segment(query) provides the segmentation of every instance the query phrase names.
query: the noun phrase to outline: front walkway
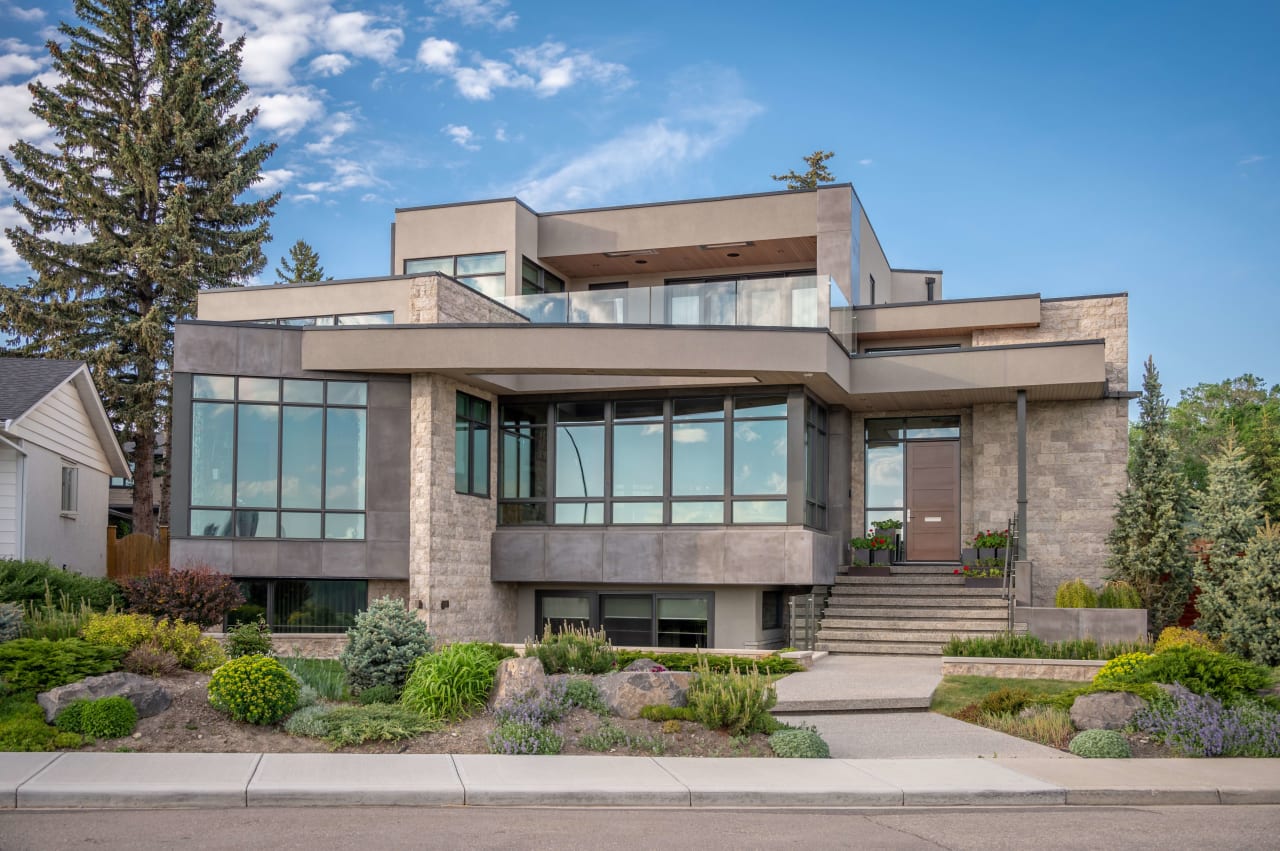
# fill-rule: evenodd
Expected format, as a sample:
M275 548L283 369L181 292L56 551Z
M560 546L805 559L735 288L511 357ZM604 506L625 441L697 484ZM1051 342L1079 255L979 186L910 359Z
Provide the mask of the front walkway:
M941 683L941 656L837 656L827 655L816 660L809 670L784 677L775 684L778 700L774 714L913 710L928 710L934 690Z

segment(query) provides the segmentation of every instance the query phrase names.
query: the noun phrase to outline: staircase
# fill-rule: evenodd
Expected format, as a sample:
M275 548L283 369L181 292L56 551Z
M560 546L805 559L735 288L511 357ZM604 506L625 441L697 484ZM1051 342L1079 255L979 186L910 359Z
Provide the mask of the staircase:
M816 649L838 654L879 655L940 655L943 645L953 636L988 636L1003 633L1008 626L1008 604L999 588L965 588L963 577L953 576L954 564L894 565L890 576L837 576L830 592L816 638Z

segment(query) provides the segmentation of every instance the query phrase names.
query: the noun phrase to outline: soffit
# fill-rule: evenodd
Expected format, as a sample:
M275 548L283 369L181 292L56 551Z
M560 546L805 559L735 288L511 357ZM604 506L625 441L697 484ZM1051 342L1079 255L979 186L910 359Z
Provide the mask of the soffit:
M817 236L794 237L756 241L753 245L710 249L703 249L696 245L654 249L656 254L618 257L608 257L601 253L549 256L542 256L539 260L571 278L618 277L621 281L637 275L676 272L682 277L693 277L699 271L740 267L744 269L772 265L794 265L800 268L814 268L817 262Z

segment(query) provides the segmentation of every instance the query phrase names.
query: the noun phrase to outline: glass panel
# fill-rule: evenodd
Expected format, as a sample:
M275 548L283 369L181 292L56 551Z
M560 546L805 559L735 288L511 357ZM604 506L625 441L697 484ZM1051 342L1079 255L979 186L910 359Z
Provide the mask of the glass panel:
M352 405L363 406L367 404L367 384L363 382L328 381L328 402L332 405Z
M459 493L465 493L469 492L470 476L470 457L471 451L469 437L470 430L467 421L460 419L455 419L455 491Z
M542 623L551 625L553 631L559 632L569 625L577 627L590 627L590 599L584 596L580 597L554 595L539 595Z
M319 324L316 317L297 317L293 318L280 319L278 324L288 327L310 327Z
M783 624L782 613L782 593L778 591L763 591L762 596L762 608L761 629L766 630L781 628Z
M555 523L563 525L596 525L603 524L603 503L557 503L555 511Z
M329 327L335 325L334 317L330 316L321 316L315 318L314 323L317 326Z
M239 400L244 401L256 401L279 402L279 379L249 378L241 377L239 381Z
M561 403L557 405L557 419L558 423L581 422L604 422L604 402L577 402L575 403Z
M367 583L363 580L302 580L280 579L275 581L272 627L275 632L341 632L352 626L357 612L367 608Z
M734 472L733 485L735 494L785 494L787 490L787 422L784 420L737 422L734 428Z
M724 424L719 422L701 423L677 423L672 426L672 496L719 496L724 494Z
M232 504L232 485L234 428L233 423L234 405L229 403L192 403L192 434L191 505L228 506Z
M883 419L879 420L866 420L866 442L895 441L903 438L904 420L900 419Z
M725 521L724 503L720 501L704 501L686 502L672 501L672 524L706 524L723 525Z
M663 489L664 426L661 422L641 425L615 425L613 448L613 476L612 487L614 496L662 496Z
M487 426L489 422L489 402L483 399L468 396L469 412L469 418L477 422Z
M614 646L650 646L653 640L652 630L653 600L650 596L625 597L609 595L600 597L601 614L601 626Z
M657 634L658 646L690 648L708 646L708 602L706 598L658 598L657 603Z
M615 402L614 422L623 421L661 420L663 416L663 403L659 401L643 401L639 402Z
M479 276L477 277L461 277L457 279L463 284L496 300L502 300L505 295L505 276Z
M873 507L902 507L904 503L904 481L903 448L901 444L866 446L866 505Z
M381 325L393 324L394 318L394 312L377 312L371 313L341 315L337 317L337 325L342 326Z
M642 287L628 289L624 286L617 290L574 291L569 294L569 321L576 324L618 324L623 323L646 324L651 322L651 292L658 288Z
M791 307L791 320L789 324L794 327L821 327L819 320L819 304L818 289L814 278L814 286L806 289L799 288L792 290L790 295Z
M565 284L564 280L553 274L544 270L543 286L545 291L551 293L563 292L565 288Z
M365 518L363 514L343 514L328 513L324 514L325 539L365 539Z
M556 480L555 491L557 497L602 497L604 490L604 427L597 425L583 426L560 426L557 430L556 455Z
M234 378L226 376L193 375L192 390L194 399L234 399Z
M734 325L736 321L736 281L697 283L666 285L663 290L667 315L665 324L678 325L696 324L705 325Z
M365 503L366 451L366 410L328 409L325 468L326 476L325 507L363 510Z
M733 523L786 523L786 502L781 500L766 501L761 499L756 501L734 501L732 509Z
M537 404L533 405L504 405L501 409L502 425L507 426L545 425L547 410L545 405Z
M322 508L323 416L321 408L285 406L283 410L281 461L280 505L287 508Z
M237 413L238 427L236 461L236 506L276 508L278 481L279 421L280 409L277 405L239 405Z
M724 400L719 398L706 398L702 399L677 399L673 401L673 419L677 420L708 419L722 419L724 411Z
M231 627L243 623L255 623L260 616L266 621L267 613L267 589L269 584L267 580L245 580L237 583L245 600L244 604L228 613L228 622Z
M521 295L501 298L505 305L526 317L533 323L544 324L561 324L567 322L567 295L563 293L526 293Z
M958 438L960 434L959 418L952 416L942 417L923 417L909 418L906 422L906 439L947 438Z
M614 502L612 506L612 523L617 524L651 524L655 525L663 523L663 504L659 502Z
M538 427L516 429L508 427L502 431L501 484L501 496L505 498L519 498L542 497L546 495L546 474L547 458L546 429Z
M324 382L309 380L285 379L283 383L283 397L285 402L316 404L322 404L324 400Z
M481 426L473 426L471 434L472 478L468 492L479 495L489 495L489 429Z
M232 533L232 512L228 510L191 510L190 515L190 534L194 537L230 537Z
M280 538L311 539L318 539L322 537L322 515L318 513L290 512L282 512L280 516Z
M787 401L785 396L775 395L771 396L735 397L734 402L735 418L779 417L787 417Z
M538 503L503 503L499 505L499 523L503 525L515 525L546 524L546 512L547 508L546 503Z
M494 253L464 256L458 256L457 261L457 272L458 276L471 275L501 274L505 272L505 264L506 256L504 251Z
M236 510L235 517L235 537L246 538L250 537L271 538L277 537L276 520L276 513L272 511L244 510Z
M453 276L454 272L454 256L435 258L409 260L405 262L405 274L424 274L432 272L437 272Z

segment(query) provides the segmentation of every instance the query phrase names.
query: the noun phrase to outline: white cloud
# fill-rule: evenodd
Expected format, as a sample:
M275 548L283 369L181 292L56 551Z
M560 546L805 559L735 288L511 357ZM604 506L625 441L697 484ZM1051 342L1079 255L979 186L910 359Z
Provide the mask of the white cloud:
M389 64L394 60L404 38L403 30L394 26L379 27L375 25L384 20L363 12L347 12L333 15L325 21L323 40L328 49L375 60L381 64Z
M672 435L673 443L690 444L707 443L709 440L709 433L707 429L703 427L697 427L678 425L674 428Z
M45 11L39 7L28 8L23 8L11 3L4 3L4 9L9 15L21 21L32 23L42 21L45 16Z
M306 152L315 155L328 155L332 153L338 139L357 127L357 122L351 114L346 112L338 112L329 116L324 123L324 129L318 141L309 143L305 147Z
M536 76L535 90L541 96L551 96L583 79L602 84L626 80L627 70L623 65L597 60L591 54L580 51L568 53L564 44L555 42L546 42L536 47L512 50L515 64Z
M449 136L453 142L465 150L472 151L480 150L480 146L474 143L475 136L472 130L465 125L456 125L450 124L442 128L442 132Z
M6 152L13 143L20 139L41 148L50 149L54 135L49 126L41 119L30 112L31 96L28 86L31 82L39 81L51 87L57 84L60 78L55 72L47 71L21 83L0 85L0 151Z
M324 106L316 93L308 89L296 89L289 91L250 99L250 105L258 108L257 126L285 138L295 135L307 125L324 115Z
M29 44L16 38L8 37L0 40L0 51L11 53L17 53L31 55L43 53L44 49L42 45L33 44Z
M449 40L431 37L424 40L419 47L417 54L417 60L431 70L443 72L454 68L457 64L457 58L460 48L458 44Z
M514 12L507 12L508 0L440 0L433 6L436 12L446 17L455 18L466 26L490 26L499 30L508 30L514 28L519 18Z
M0 54L0 79L7 79L14 76L21 75L31 76L40 70L41 64L38 60L21 54L14 53Z
M247 35L242 55L242 77L246 83L255 88L276 89L289 86L294 82L293 67L311 50L311 42L305 32L268 32L259 34Z
M319 202L319 196L315 194L306 193L308 194L297 194L289 196L290 201L302 203L315 202Z
M1240 166L1247 166L1256 164L1264 161L1268 159L1268 157L1264 155L1253 154L1242 159L1237 164Z
M254 191L262 195L269 195L281 190L292 182L297 175L292 169L271 169L261 172L261 179L253 187Z
M466 65L460 59L461 45L446 39L428 38L421 43L417 53L418 62L430 70L451 77L461 95L469 100L490 100L496 90L506 88L531 90L541 97L552 96L582 80L603 84L628 85L627 68L620 64L601 61L584 51L568 51L565 45L557 42L545 42L535 47L518 48L511 51L512 63L491 59L475 54Z
M386 187L388 183L374 175L367 164L344 158L337 158L327 162L332 171L330 179L302 184L301 188L309 193L333 192L356 188Z
M311 72L320 76L330 77L342 74L352 66L353 62L344 55L337 53L326 53L312 59L308 67Z
M865 167L873 164L873 159L862 159L858 161L860 165Z
M493 136L494 140L500 142L506 142L509 140L504 126L498 126L495 130Z
M488 100L492 98L494 88L531 88L534 83L530 77L516 72L509 64L493 60L482 60L476 68L461 67L453 70L453 77L460 94L469 100Z

